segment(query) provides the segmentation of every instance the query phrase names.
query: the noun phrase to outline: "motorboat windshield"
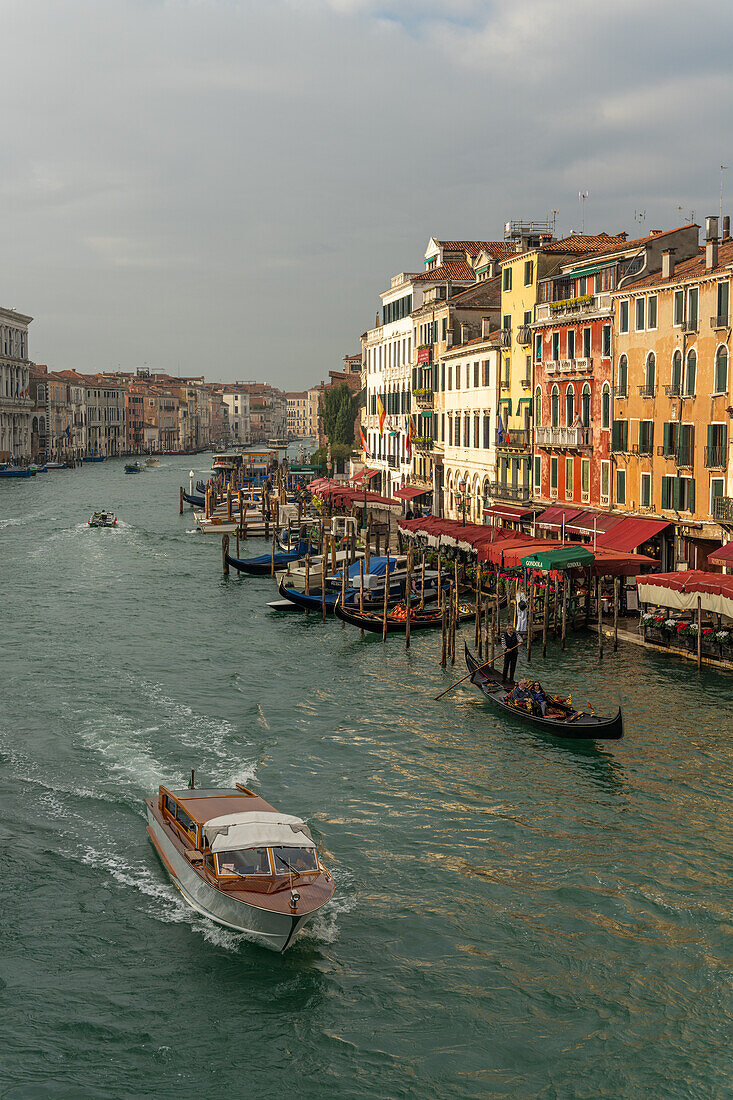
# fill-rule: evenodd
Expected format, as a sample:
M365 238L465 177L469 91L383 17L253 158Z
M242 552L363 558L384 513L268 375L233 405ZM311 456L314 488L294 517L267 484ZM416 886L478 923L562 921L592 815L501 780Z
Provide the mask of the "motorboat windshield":
M318 871L318 864L315 849L302 847L278 846L272 849L276 875L314 871Z

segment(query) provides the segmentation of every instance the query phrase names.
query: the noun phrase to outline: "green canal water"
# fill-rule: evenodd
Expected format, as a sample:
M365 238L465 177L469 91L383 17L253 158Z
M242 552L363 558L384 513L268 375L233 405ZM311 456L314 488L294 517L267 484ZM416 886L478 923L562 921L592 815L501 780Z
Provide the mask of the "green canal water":
M439 669L439 637L415 636L409 654L397 637L386 644L332 621L268 611L275 590L268 578L222 578L219 543L194 532L190 513L178 515L178 491L192 460L163 459L161 467L127 478L119 461L0 484L0 894L3 923L0 959L0 1098L269 1097L714 1097L731 1095L731 794L733 679L627 648L598 662L592 639L579 637L532 660L535 675L606 711L625 706L626 738L596 747L564 743L496 718L469 685L435 702L450 677ZM181 785L193 766L202 786L248 780L277 807L306 817L336 879L335 899L286 955L272 955L189 911L170 884L146 836L142 800L162 781ZM115 507L121 528L91 531L84 525L92 509ZM197 475L207 473L210 455L193 459Z

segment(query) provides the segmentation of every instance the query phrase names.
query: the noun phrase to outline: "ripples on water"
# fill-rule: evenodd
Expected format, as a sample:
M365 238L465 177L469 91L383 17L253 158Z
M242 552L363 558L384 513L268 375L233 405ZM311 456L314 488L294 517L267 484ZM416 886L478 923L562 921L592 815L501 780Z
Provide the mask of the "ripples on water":
M315 616L276 615L265 607L274 592L268 579L221 578L217 541L191 535L191 514L177 515L178 485L189 471L172 462L133 480L117 463L0 486L0 527L3 689L0 698L0 824L4 854L0 890L5 920L0 986L5 1041L0 1049L0 1097L97 1097L274 1095L289 1089L301 1096L579 1097L730 1096L731 968L731 679L628 648L598 664L592 639L574 638L563 657L555 647L532 671L608 711L623 703L628 735L620 744L574 745L503 722L464 686L438 703L433 698L450 681L438 668L439 638L417 636L408 655L396 637L387 645ZM191 912L167 879L147 840L141 800L162 781L184 785L193 766L201 783L253 782L275 805L306 816L336 878L335 898L287 955L276 957ZM85 517L102 504L117 508L118 530L91 531Z

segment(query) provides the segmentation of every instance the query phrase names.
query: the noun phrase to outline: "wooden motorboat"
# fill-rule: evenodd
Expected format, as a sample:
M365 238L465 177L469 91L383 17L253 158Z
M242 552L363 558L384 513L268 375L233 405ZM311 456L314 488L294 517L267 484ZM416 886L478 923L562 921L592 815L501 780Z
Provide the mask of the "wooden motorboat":
M281 813L241 783L233 789L197 789L173 790L161 785L157 797L146 799L147 831L165 867L185 901L198 912L224 926L244 933L261 945L282 953L305 925L332 896L334 888L332 876L319 859L310 831L300 818Z
M382 634L384 625L383 611L376 608L368 611L360 612L358 604L343 606L339 600L334 607L335 616L345 622L371 632ZM419 608L420 600L413 598L410 610L410 631L440 628L442 624L442 610L438 608L430 609ZM405 602L399 602L388 609L386 625L387 633L406 633L407 613ZM467 622L475 619L475 611L466 605L459 605L459 622Z
M148 456L145 460L145 465L148 467L155 467L160 465L160 459L154 456Z
M623 723L621 707L614 717L605 717L575 709L561 698L552 699L549 695L550 703L546 717L534 712L528 705L511 703L510 698L512 687L502 683L500 672L492 668L483 666L465 645L465 658L471 681L491 702L495 708L525 724L547 731L557 736L575 739L620 739L623 735Z
M101 455L88 455L83 457L83 461L88 463L97 462L101 462L105 460L105 456Z
M115 527L117 524L117 518L113 512L109 511L98 511L93 514L88 522L88 527Z

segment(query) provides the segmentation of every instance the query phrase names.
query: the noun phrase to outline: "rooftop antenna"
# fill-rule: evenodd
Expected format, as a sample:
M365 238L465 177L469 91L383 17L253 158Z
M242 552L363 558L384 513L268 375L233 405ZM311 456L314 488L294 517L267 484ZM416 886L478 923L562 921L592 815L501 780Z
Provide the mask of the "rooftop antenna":
M723 204L723 192L724 178L723 173L727 170L727 166L721 165L720 170L721 175L720 180L720 207L719 211L720 215L719 226L720 227L719 232L722 233Z
M581 232L583 235L585 230L584 219L584 212L585 202L589 195L589 191L579 191L578 195L579 201L581 205Z
M552 225L552 230L553 238L555 235L556 225L556 221L559 214L559 210L553 208L550 212L550 221Z

